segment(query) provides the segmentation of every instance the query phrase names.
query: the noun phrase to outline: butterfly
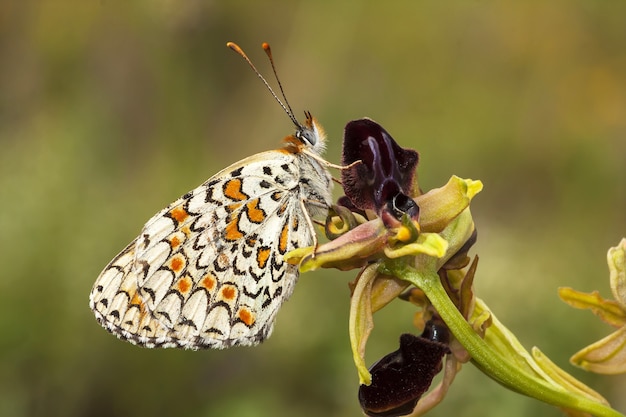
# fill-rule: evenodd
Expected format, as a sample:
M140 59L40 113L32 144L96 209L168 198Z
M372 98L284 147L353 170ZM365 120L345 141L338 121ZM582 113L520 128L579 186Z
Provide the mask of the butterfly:
M119 338L144 347L171 347L192 349L223 348L239 345L256 345L270 336L279 307L292 293L299 274L297 265L289 264L283 256L291 250L317 244L313 218L326 215L331 202L332 180L328 167L339 167L324 160L321 156L325 149L325 133L315 118L305 111L305 122L298 122L286 99L280 82L276 75L286 106L281 101L242 50L235 44L230 42L226 45L242 56L264 83L295 125L295 133L286 137L282 148L264 152L246 158L222 170L154 215L143 227L141 233L108 264L97 278L90 294L90 306L100 324ZM265 50L276 73L269 45L263 44Z

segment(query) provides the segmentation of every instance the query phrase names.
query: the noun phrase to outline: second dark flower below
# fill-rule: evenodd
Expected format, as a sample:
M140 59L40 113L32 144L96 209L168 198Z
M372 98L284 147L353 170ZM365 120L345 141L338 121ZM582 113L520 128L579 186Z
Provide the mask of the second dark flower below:
M385 356L371 367L372 382L369 386L361 385L359 389L359 400L362 408L368 416L377 417L383 416L388 417L410 414L423 394L428 390L434 377L442 369L442 359L449 351L447 344L448 334L445 325L428 321L422 336L416 336L409 334L403 334L400 338L400 345L399 349Z

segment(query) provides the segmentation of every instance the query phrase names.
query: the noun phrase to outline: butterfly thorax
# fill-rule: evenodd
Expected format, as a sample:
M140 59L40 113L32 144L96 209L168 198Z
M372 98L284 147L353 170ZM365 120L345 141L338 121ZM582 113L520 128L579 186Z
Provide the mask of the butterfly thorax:
M303 124L298 126L297 131L284 139L285 145L283 149L296 154L299 162L300 176L300 193L311 215L326 214L326 208L332 204L332 178L321 156L325 149L326 134L323 128L309 112L305 112L306 118Z

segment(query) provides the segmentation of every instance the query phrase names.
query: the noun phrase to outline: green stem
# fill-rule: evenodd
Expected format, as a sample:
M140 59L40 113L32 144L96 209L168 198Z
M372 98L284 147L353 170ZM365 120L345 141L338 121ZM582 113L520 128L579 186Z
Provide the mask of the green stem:
M455 337L471 355L473 362L485 373L506 387L520 393L560 407L579 410L601 417L626 417L622 414L603 404L551 384L515 366L495 350L478 335L454 305L443 287L437 274L428 272L424 274L402 262L388 262L385 268L387 273L391 273L397 277L412 283L423 291Z

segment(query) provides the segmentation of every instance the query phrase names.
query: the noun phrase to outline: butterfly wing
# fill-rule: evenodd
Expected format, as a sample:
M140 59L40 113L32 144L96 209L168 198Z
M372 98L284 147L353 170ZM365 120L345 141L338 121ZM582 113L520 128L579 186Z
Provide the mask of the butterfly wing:
M121 338L145 347L224 348L235 345L255 345L270 335L278 308L291 294L298 276L298 267L284 262L283 255L292 249L311 245L314 238L301 202L311 194L302 185L302 155L277 150L254 155L223 170L152 217L145 225L140 235L112 260L99 276L90 294L90 305L100 323L107 329ZM314 182L314 194L330 200L330 185L327 174ZM305 178L304 182L310 188L310 181Z

